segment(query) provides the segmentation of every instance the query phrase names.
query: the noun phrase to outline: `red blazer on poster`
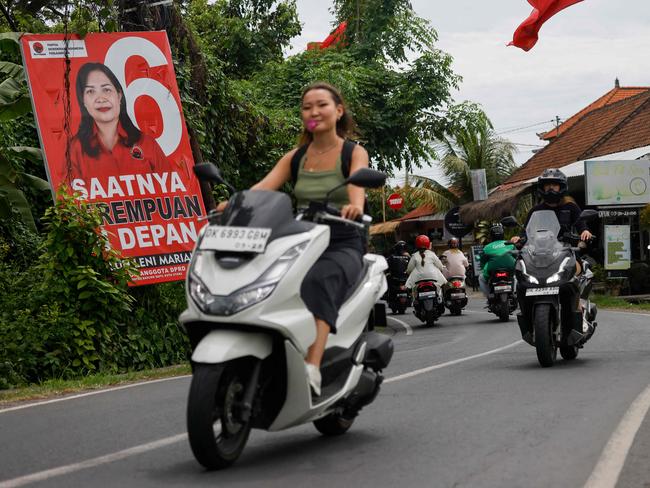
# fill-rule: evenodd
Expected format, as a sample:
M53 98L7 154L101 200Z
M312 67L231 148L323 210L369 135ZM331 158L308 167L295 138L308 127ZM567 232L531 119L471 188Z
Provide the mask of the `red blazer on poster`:
M513 45L522 49L527 52L538 42L538 33L542 25L551 17L566 8L584 0L528 0L528 3L534 8L530 15L516 30L514 34L513 39L507 46Z

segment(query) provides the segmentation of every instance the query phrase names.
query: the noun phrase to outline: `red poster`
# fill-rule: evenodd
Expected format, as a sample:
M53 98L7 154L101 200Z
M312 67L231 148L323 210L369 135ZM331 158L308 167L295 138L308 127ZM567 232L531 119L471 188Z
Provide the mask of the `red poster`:
M104 213L104 229L113 247L137 262L141 273L135 284L148 284L184 279L190 256L201 225L198 218L205 214L199 184L192 171L194 164L174 71L169 43L165 32L88 34L83 39L75 35L68 41L70 112L67 134L65 107L65 43L63 35L26 35L22 37L23 55L50 183L55 190L64 183L90 201L98 204Z

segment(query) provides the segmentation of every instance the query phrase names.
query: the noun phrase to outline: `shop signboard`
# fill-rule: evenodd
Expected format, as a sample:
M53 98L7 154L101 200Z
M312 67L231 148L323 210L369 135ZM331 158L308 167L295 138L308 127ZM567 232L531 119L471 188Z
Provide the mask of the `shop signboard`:
M605 237L605 270L625 270L630 269L630 262L631 258L630 249L630 225L604 225Z
M590 206L617 205L637 205L641 206L650 203L650 160L644 160L615 161L585 161L585 183L586 203Z
M168 38L164 31L154 32L91 33L85 36L56 34L23 35L21 47L49 181L54 193L63 186L99 207L103 214L103 228L112 248L120 251L122 256L134 259L141 273L133 279L136 284L149 284L184 279L193 248L203 222L200 218L205 212L199 184L193 172L194 162L183 114Z

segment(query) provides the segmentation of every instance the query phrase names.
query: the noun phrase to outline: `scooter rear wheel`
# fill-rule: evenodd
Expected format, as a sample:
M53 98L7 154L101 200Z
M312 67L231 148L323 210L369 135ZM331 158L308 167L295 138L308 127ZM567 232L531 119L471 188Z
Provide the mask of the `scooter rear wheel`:
M500 297L500 301L498 305L499 309L498 316L501 322L505 322L509 321L510 314L509 309L508 296L503 293Z
M238 459L246 444L251 430L250 420L246 422L240 421L239 411L245 388L244 364L240 362L229 362L221 365L207 365L199 364L195 366L189 394L187 412L187 426L190 445L196 460L207 469L214 470L225 468L231 465Z

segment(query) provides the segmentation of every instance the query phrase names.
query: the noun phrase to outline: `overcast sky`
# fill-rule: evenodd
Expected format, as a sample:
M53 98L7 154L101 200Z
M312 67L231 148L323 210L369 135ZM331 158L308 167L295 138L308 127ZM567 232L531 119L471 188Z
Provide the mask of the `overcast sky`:
M455 71L464 77L460 89L454 96L456 101L473 100L483 106L498 132L545 122L528 129L502 134L513 142L532 145L543 145L534 133L551 129L554 125L550 121L557 116L566 119L611 89L615 78L619 78L622 86L650 86L650 0L585 0L564 10L551 19L542 27L537 45L529 53L506 45L516 28L532 11L526 0L412 0L413 7L420 16L428 19L439 34L438 47L453 56ZM331 0L296 0L304 32L292 42L292 53L304 49L308 41L321 41L328 35L333 18L329 11ZM533 147L520 145L516 160L520 165L531 157ZM414 173L432 175L436 172L424 169Z

